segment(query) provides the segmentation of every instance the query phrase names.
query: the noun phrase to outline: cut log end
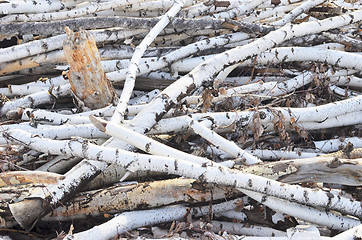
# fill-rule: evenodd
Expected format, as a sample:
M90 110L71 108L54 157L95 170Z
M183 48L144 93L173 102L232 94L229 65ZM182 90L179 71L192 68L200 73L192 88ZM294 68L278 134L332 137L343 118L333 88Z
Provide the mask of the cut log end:
M106 131L107 122L104 120L98 117L96 117L92 115L90 115L89 118L90 120L94 125L96 127L101 131L104 132Z
M20 226L28 231L30 231L41 217L46 211L44 207L44 200L43 200L39 198L35 198L33 199L26 199L22 201L17 203L9 204L9 208L14 218L19 224Z

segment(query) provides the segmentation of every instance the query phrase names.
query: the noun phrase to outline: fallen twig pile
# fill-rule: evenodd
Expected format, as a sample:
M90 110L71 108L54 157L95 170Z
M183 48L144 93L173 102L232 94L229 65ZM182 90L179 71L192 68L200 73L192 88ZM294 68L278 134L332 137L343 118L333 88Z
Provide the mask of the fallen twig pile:
M360 1L290 0L166 1L162 0L148 1L129 0L125 1L22 1L8 0L0 3L0 66L1 122L0 234L9 239L24 237L35 239L53 238L62 239L167 238L254 239L358 239L362 238L362 143L361 134L362 112L362 6Z

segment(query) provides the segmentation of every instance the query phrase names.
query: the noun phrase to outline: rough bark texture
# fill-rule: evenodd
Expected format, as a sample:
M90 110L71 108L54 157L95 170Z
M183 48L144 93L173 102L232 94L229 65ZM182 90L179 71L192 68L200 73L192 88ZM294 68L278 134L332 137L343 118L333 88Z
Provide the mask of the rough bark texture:
M100 55L95 42L94 37L85 30L81 30L75 33L68 28L65 28L67 34L67 38L64 42L63 47L66 59L70 66L70 70L67 74L70 83L72 87L72 90L76 97L83 102L85 106L91 109L95 109L104 107L114 102L117 99L113 86L107 78L102 67Z

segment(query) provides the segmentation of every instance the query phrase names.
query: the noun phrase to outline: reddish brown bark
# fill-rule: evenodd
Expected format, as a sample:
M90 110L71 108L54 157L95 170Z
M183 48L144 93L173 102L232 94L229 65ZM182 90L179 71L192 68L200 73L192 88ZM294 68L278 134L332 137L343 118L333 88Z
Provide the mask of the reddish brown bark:
M103 70L100 55L93 36L85 30L81 30L75 33L67 27L65 29L68 38L64 41L63 48L66 59L70 66L69 72L67 73L73 92L77 98L83 102L85 106L91 109L96 109L104 107L114 102L117 98L113 87L111 83L107 78Z

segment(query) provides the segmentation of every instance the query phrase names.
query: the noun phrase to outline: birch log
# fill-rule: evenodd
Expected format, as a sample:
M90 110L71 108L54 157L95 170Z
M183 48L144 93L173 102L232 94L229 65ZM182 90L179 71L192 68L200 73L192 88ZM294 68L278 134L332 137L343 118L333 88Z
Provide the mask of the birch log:
M299 183L306 182L315 183L319 182L340 184L345 185L358 186L362 186L362 158L352 160L346 159L339 159L335 157L328 157L323 156L315 158L309 158L289 160L284 160L276 162L259 164L261 165L236 167L243 172L250 173L276 180L289 183Z
M327 192L316 189L309 189L294 185L290 185L254 175L231 170L225 167L219 165L215 166L194 164L183 160L164 157L137 154L124 150L101 146L94 145L84 141L59 141L40 138L20 130L12 130L4 135L10 140L14 141L43 152L50 152L57 154L82 157L90 159L105 161L109 163L116 163L121 166L132 172L136 170L150 170L183 176L188 178L192 178L207 182L227 185L258 192L291 201L312 206L316 206L338 211L358 217L362 219L362 208L360 202L341 197L336 196L330 192Z
M182 205L175 205L172 206L149 210L128 212L120 214L111 220L103 224L97 226L86 231L74 234L67 235L64 239L67 240L80 240L84 239L93 240L103 240L110 239L129 230L134 229L138 227L177 220L181 219L190 214L193 216L201 216L210 211L210 207L208 206L193 208L188 208ZM241 199L238 199L227 202L213 205L213 211L215 212L226 211L234 208L237 203Z
M101 216L105 214L121 213L127 211L155 208L177 203L192 204L204 204L211 201L234 198L241 195L237 191L230 188L219 186L213 186L209 184L203 184L191 179L179 179L174 179L134 184L123 185L119 186L114 186L100 190L95 190L81 193L71 200L64 206L59 207L42 219L47 221L83 219L87 216Z
M47 186L46 191L43 188L38 191L31 194L28 198L16 203L8 204L13 217L23 228L29 230L33 228L37 222L39 220L57 206L61 204L61 202L73 196L77 191L94 177L96 173L101 171L108 165L102 162L96 161L90 161L84 160L65 175L63 179L56 184ZM23 214L25 210L27 214Z
M170 21L181 9L185 3L185 0L177 0L170 10L169 10L151 30L137 47L136 47L134 55L132 57L130 65L127 70L127 76L124 85L122 95L121 95L117 106L115 112L112 117L111 121L118 122L122 122L126 113L128 103L135 85L136 75L137 71L137 67L142 56L146 50L148 46L152 43L157 36L166 26Z
M232 64L243 61L248 57L252 55L266 50L276 46L277 44L292 38L308 34L315 33L357 22L362 20L362 10L352 13L320 21L303 23L298 25L287 25L270 33L264 37L257 40L247 45L230 50L216 56L199 65L192 71L188 74L169 86L154 99L150 103L147 108L141 111L132 121L133 130L142 133L149 131L174 104L178 102L183 98L191 93L202 84L212 80L212 76L215 75L226 66Z

